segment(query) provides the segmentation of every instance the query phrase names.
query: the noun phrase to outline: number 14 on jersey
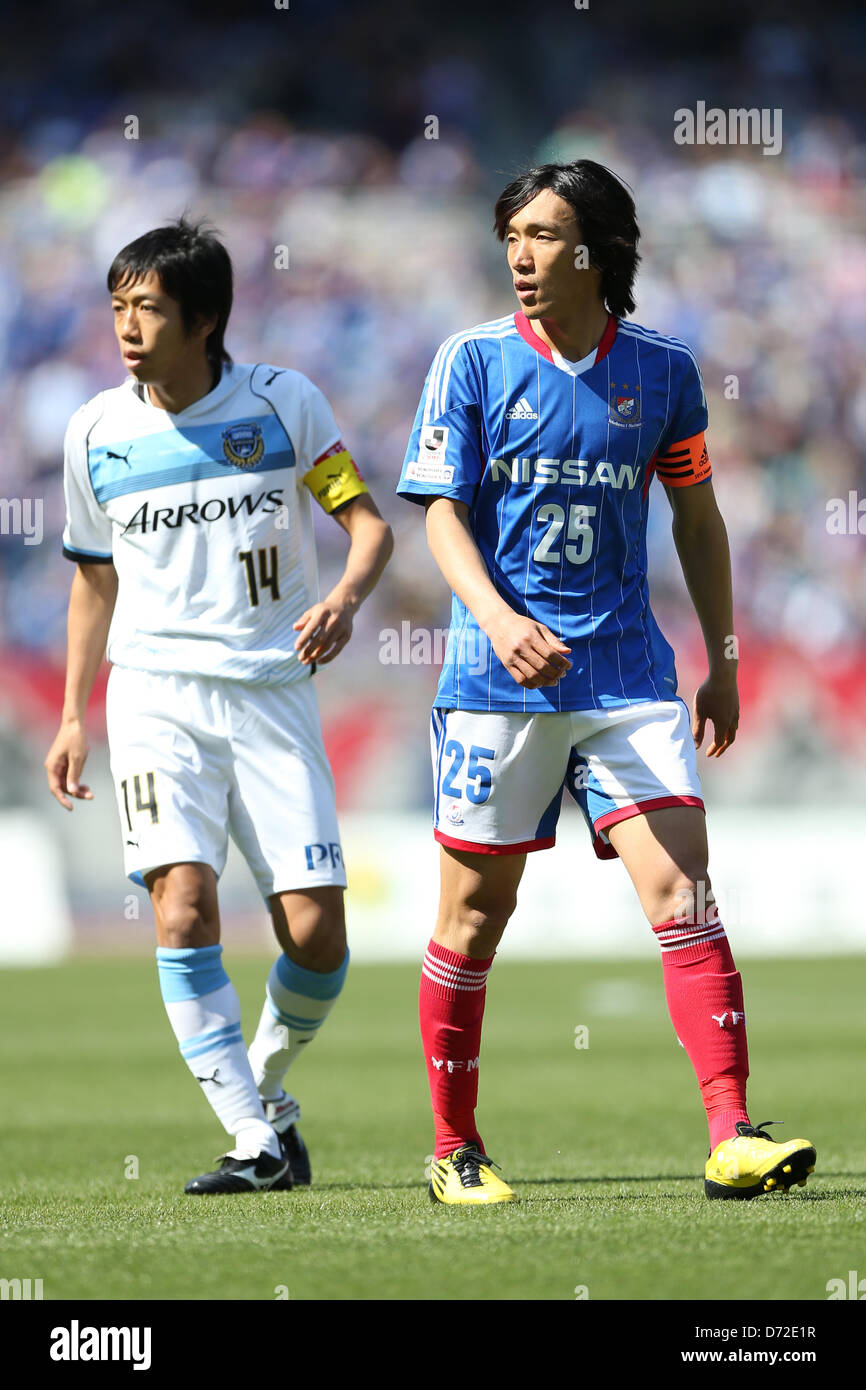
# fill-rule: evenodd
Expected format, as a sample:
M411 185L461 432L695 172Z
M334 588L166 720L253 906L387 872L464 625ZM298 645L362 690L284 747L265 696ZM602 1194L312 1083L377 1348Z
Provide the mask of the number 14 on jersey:
M258 606L261 592L266 589L270 590L272 601L280 600L278 572L278 549L275 544L268 548L261 548L256 551L240 551L237 558L244 564L250 602L252 606ZM258 556L258 566L255 562L254 556Z

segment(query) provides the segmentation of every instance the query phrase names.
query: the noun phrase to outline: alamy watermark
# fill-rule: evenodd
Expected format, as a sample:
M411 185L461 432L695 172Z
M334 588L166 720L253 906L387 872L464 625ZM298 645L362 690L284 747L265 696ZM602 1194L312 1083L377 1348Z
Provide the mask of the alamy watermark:
M0 1278L0 1301L26 1301L43 1299L43 1278L24 1278L16 1277L14 1278Z
M847 498L830 498L826 504L826 530L829 535L866 535L866 497L860 498L856 490L849 490Z
M830 1278L825 1285L828 1301L843 1300L866 1301L866 1278L860 1278L857 1270L848 1270L847 1280L841 1277Z
M692 887L680 889L675 895L676 903L672 919L678 926L720 926L723 918L726 924L739 924L742 920L739 897L733 890L720 892L721 908L712 888L706 881L700 880Z
M74 1318L68 1327L61 1325L52 1329L49 1356L54 1361L114 1361L131 1362L134 1370L148 1370L151 1364L152 1330L149 1326L83 1326Z
M680 108L674 112L674 141L679 145L723 145L748 144L761 146L763 155L778 155L782 148L782 108L708 108L705 101L699 99L694 109Z
M39 498L0 498L0 535L23 535L25 545L40 545L43 538L43 500Z
M466 630L414 628L408 620L402 620L399 630L391 627L379 632L379 662L384 665L441 666L446 663L455 663L473 674L483 674L488 670L490 643L486 636L476 628Z

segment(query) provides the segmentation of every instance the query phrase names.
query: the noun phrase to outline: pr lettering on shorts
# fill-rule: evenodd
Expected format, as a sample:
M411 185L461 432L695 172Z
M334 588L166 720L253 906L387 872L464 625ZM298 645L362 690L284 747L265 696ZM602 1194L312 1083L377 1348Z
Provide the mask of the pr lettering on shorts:
M329 861L332 868L342 867L342 856L339 842L330 842L326 844L313 842L304 846L307 869L311 871L321 867Z

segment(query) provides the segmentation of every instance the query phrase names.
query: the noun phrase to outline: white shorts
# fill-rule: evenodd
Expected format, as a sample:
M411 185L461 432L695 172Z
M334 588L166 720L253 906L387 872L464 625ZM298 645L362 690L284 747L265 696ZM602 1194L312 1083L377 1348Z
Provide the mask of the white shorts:
M528 714L433 709L431 728L434 786L434 835L445 846L463 851L496 854L521 853L553 846L563 790L567 788L585 815L599 859L618 857L605 832L614 823L660 807L686 805L704 808L688 709L680 699L599 710Z
M311 681L273 686L113 667L108 680L106 711L111 767L119 807L126 873L140 883L147 872L173 862L203 862L222 874L230 835L243 854L264 897L314 886L346 885L336 814L334 783L323 745L318 705Z

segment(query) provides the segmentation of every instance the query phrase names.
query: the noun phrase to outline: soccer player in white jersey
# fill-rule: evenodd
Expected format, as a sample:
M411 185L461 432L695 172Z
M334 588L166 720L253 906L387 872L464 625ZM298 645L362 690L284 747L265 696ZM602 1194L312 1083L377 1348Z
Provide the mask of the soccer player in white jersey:
M632 198L615 175L590 160L535 168L510 183L497 202L494 218L520 305L519 312L455 335L440 346L424 386L398 492L426 506L428 544L453 593L451 630L433 714L434 833L440 844L442 892L436 926L425 957L420 990L421 1027L436 1129L430 1196L449 1205L514 1201L513 1190L493 1173L475 1122L485 982L516 897L527 853L552 846L564 788L581 805L599 858L621 858L659 942L673 1028L695 1067L711 1133L704 1189L708 1197L746 1198L804 1183L816 1153L806 1139L777 1144L747 1117L745 1091L748 1067L743 990L709 884L704 811L695 755L709 720L715 733L706 754L721 757L736 737L738 705L728 542L712 488L704 391L696 359L686 343L630 322L639 233ZM705 639L709 672L689 710L678 694L673 655L650 610L646 555L647 493L657 474L673 508L673 539Z
M341 991L348 962L343 900L345 881L331 772L324 751L312 674L339 654L351 637L353 616L387 564L393 541L343 441L326 398L301 372L266 364L234 365L223 344L232 300L232 268L228 253L213 232L182 219L138 238L117 255L107 275L117 338L128 379L100 393L73 415L65 440L66 556L76 564L69 605L67 679L61 727L45 761L50 790L64 807L93 796L81 777L88 750L84 713L104 651L111 663L105 715L128 874L149 890L156 920L158 973L165 1006L182 1055L234 1144L215 1170L189 1181L185 1191L198 1194L285 1188L310 1181L309 1157L296 1125L300 1108L281 1086L286 1070L318 1031ZM238 998L221 961L217 888L230 834L243 852L270 912L281 953L270 972L262 1015L248 1054L243 1042ZM313 498L350 537L344 574L324 600L319 598L312 518Z

